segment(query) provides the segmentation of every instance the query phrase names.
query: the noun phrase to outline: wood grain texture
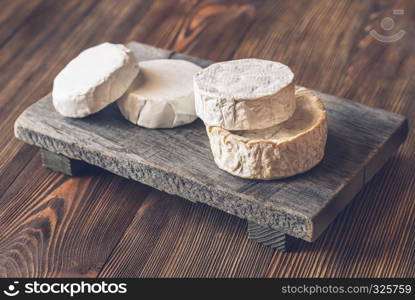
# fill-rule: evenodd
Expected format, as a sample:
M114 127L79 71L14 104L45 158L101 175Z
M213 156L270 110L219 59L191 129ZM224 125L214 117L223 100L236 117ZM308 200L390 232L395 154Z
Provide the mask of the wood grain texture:
M314 241L338 214L396 151L407 135L407 119L400 115L371 108L332 96L316 92L325 105L328 113L328 134L326 152L322 162L308 172L282 180L265 181L241 179L222 171L214 164L204 125L201 121L175 129L167 130L151 130L133 126L124 119L114 105L91 116L81 119L64 118L55 111L50 94L30 107L15 121L15 134L19 139L46 150L54 164L49 165L53 169L71 175L73 165L80 161L103 168L118 175L136 180L168 193L178 195L194 202L201 202L261 225L309 241ZM138 58L149 59L167 57L187 59L201 66L207 66L210 62L197 58L174 53L132 42L128 44Z
M28 173L17 178L2 199L2 210L0 214L0 226L2 234L0 238L0 277L42 277L46 276L59 277L92 277L96 276L117 243L120 236L130 224L135 211L139 208L150 188L124 180L114 180L110 174L98 172L82 177L82 180L65 177L41 167L39 156L27 166ZM107 192L103 187L107 186L111 192ZM35 189L30 188L35 185Z
M0 22L9 26L0 26L0 87L0 201L2 208L0 219L1 245L19 236L20 229L17 225L40 199L40 192L47 196L52 194L48 186L62 176L40 167L40 157L35 149L13 138L13 122L23 110L50 91L53 78L66 63L83 49L103 41L124 42L135 40L216 61L252 56L282 61L292 66L299 84L362 103L407 115L410 120L409 135L405 144L316 242L311 244L298 240L293 244L294 252L286 254L276 252L251 242L246 238L246 223L237 218L200 204L194 204L176 197L154 192L148 198L137 190L129 201L139 198L158 209L143 209L139 215L127 205L117 207L131 222L124 234L121 229L107 234L121 238L111 253L101 252L97 246L89 252L91 259L82 258L78 249L91 247L91 237L74 238L65 243L55 242L63 249L68 249L66 260L88 269L93 260L104 262L103 268L96 267L90 276L223 277L415 277L415 203L414 199L415 139L413 124L415 113L415 67L414 2L410 0L387 1L381 0L309 0L287 1L280 0L250 1L209 0L197 1L162 0L156 1L111 1L1 0ZM39 240L38 247L1 247L1 257L10 257L10 264L0 263L1 276L25 275L30 270L38 276L61 276L71 268L62 268L63 256L47 256L48 240ZM98 171L95 179L83 183L88 191L93 184L99 184L98 192L78 197L82 203L95 202L97 198L118 199L111 188L119 182L129 181ZM394 32L402 28L407 32L403 39L393 44L380 43L369 36L368 32L373 28L384 34L391 34L380 29L380 22L387 15L396 21ZM169 216L169 221L158 224L142 221L147 216ZM103 213L90 218L90 225L98 220L111 223L116 229L116 219L104 217ZM64 189L69 191L86 179L74 178ZM76 198L72 192L61 196L67 203ZM404 16L393 16L393 8L405 9ZM21 265L12 262L18 256L28 263ZM71 226L82 227L86 223L74 220ZM134 189L135 183L123 184L123 189ZM54 272L49 272L43 265L56 265ZM122 252L129 247L134 250L129 253Z
M289 243L290 238L287 234L265 227L259 225L253 222L248 221L248 238L264 246L284 252L288 252L290 248Z

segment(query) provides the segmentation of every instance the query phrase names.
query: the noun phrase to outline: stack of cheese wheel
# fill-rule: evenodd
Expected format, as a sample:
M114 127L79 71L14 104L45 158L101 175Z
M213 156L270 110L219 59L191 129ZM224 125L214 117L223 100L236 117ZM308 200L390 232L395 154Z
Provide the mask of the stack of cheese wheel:
M196 74L194 78L194 85L196 114L204 121L206 128L215 162L220 168L234 175L245 178L269 180L291 176L305 172L320 162L323 157L327 135L327 115L324 105L318 97L307 89L294 86L294 75L289 67L277 62L255 59L243 59L214 64Z

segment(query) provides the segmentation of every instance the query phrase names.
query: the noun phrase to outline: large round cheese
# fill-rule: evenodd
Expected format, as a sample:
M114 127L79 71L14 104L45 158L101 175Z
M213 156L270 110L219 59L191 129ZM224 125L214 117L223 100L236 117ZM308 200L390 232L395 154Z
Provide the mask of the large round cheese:
M197 117L195 111L193 85L192 81L193 77L201 68L193 63L182 60L166 59L160 59L145 61L140 63L140 74L131 86L129 90L117 103L122 114L131 122L138 125L149 128L171 128L190 123L194 121Z
M122 96L139 72L139 68L136 60L132 52L126 47L120 44L104 43L86 50L82 52L65 67L56 77L54 81L52 94L53 98L53 103L57 111L64 116L71 117L83 117L99 111Z
M263 129L283 122L290 118L295 110L294 75L288 66L275 62L258 59L242 59L213 64L197 74L194 78L195 102L197 115L208 125L221 127L228 130L242 130Z
M307 171L321 161L323 157L327 135L327 116L325 108L321 100L310 91L304 88L296 88L296 110L293 115L288 121L266 129L249 131L230 131L214 126L207 126L207 132L215 161L219 168L239 177L255 179L276 179L295 175Z

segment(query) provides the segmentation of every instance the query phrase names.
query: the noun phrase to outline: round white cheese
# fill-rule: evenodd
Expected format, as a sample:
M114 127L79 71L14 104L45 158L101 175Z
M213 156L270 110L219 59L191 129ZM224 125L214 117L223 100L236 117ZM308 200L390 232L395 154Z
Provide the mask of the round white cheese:
M166 59L160 59L145 61L140 63L140 74L133 83L128 91L117 103L122 114L130 121L135 124L148 128L171 128L190 123L194 121L197 117L194 104L193 77L201 68L193 63L182 60Z
M77 118L86 116L99 111L122 96L139 72L138 64L132 52L126 47L120 44L104 43L88 49L82 52L65 67L56 77L54 81L52 94L54 107L58 112L64 116Z
M287 177L307 171L321 161L324 155L327 133L327 113L321 100L310 91L304 88L296 88L296 111L288 121L266 129L247 131L229 131L220 127L206 126L214 159L219 168L239 177L255 179L274 179Z
M228 130L242 130L263 129L283 122L289 119L295 110L294 75L288 66L280 63L258 59L242 59L213 64L197 74L194 78L195 102L197 115L208 125L221 127Z

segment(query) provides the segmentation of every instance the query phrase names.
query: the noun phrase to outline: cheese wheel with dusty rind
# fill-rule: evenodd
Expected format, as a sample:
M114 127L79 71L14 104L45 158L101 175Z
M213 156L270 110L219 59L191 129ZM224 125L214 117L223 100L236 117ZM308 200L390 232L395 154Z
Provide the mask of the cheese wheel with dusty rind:
M54 81L52 94L54 107L61 115L68 117L79 118L84 117L99 111L122 96L139 72L138 64L131 50L120 44L104 43L83 51L66 66L56 77Z
M206 125L206 128L215 162L220 168L236 176L253 179L262 179L267 180L287 177L302 173L312 168L323 159L327 135L327 114L324 106L320 99L312 92L304 88L296 88L296 110L293 115L288 121L266 129L247 131L229 131L220 127Z
M213 64L196 75L194 79L196 113L207 125L221 127L228 130L243 130L264 129L286 121L291 117L295 110L294 75L288 66L277 62L258 59L242 59Z
M140 63L140 74L122 98L117 101L117 104L124 117L134 124L148 128L171 128L187 124L193 122L197 117L195 111L193 85L193 76L202 69L193 63L182 60L166 59L160 59L145 61Z

